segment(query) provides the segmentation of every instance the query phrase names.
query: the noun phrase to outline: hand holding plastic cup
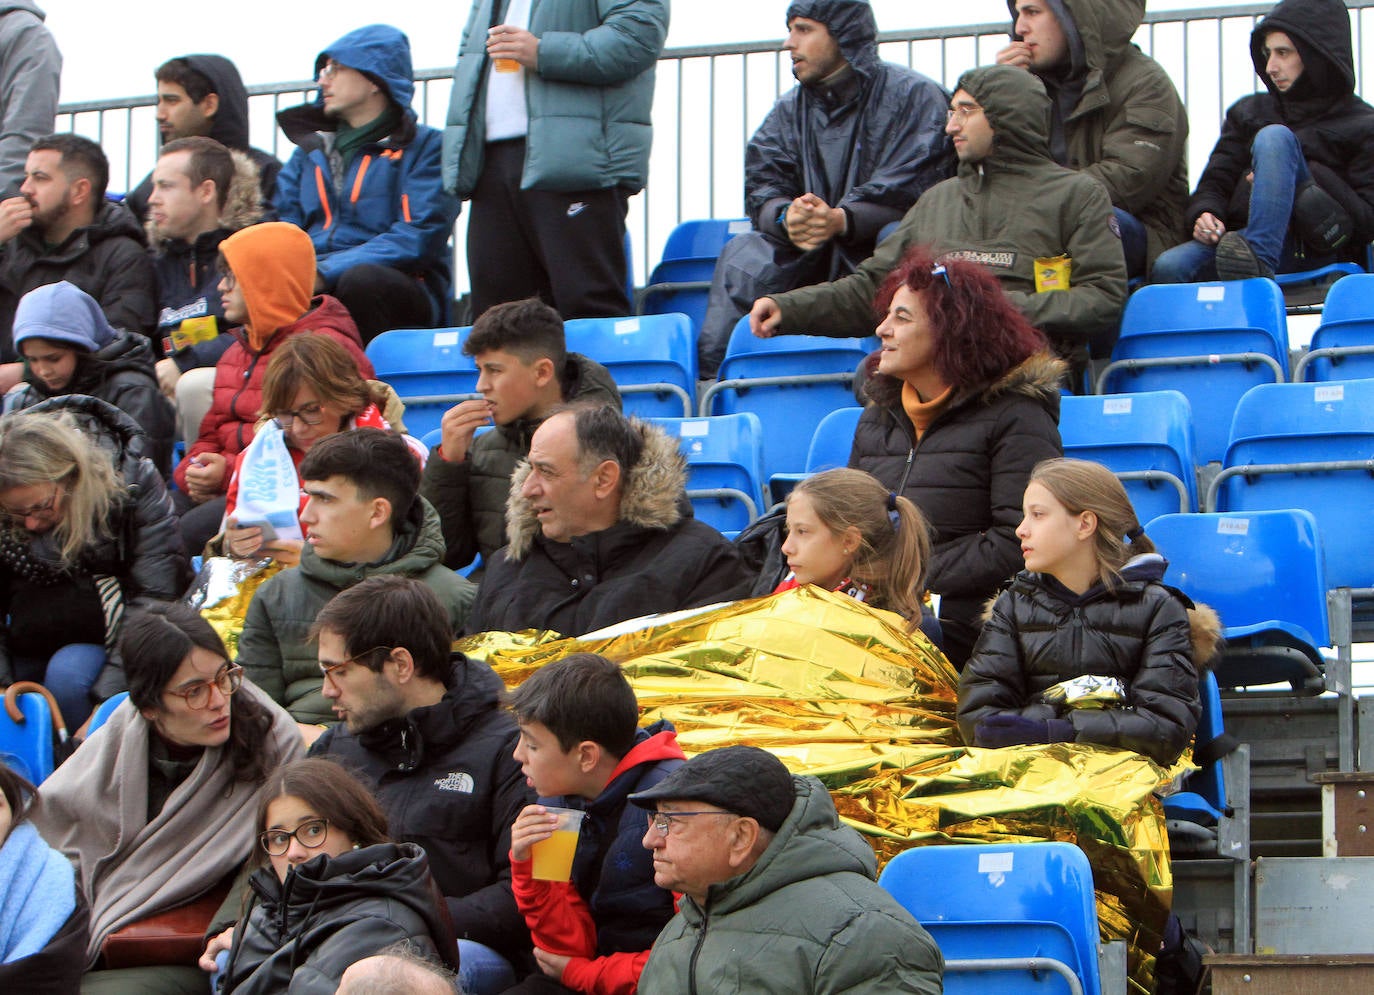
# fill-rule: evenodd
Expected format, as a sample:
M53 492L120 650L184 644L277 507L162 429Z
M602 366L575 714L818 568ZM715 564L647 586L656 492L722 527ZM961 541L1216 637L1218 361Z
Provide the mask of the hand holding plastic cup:
M570 880L574 855L580 833L580 828L585 812L546 806L547 813L558 816L557 825L551 837L531 845L532 864L532 878L539 880L566 882Z
M517 60L509 58L493 58L493 69L499 73L512 73L520 71L521 65ZM489 38L497 33L499 27L505 26L493 26L489 31Z

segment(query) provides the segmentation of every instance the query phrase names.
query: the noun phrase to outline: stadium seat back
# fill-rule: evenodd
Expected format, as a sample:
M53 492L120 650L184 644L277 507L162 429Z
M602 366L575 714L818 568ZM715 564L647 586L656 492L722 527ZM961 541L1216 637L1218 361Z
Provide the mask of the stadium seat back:
M18 707L23 717L22 721L13 720L6 709L0 707L0 761L37 786L55 770L53 717L47 701L41 694L26 693L17 696Z
M433 329L402 329L383 332L368 344L365 352L373 364L378 379L389 384L405 404L405 423L409 434L419 438L439 427L444 412L461 400L475 396L478 371L474 359L463 354L463 346L471 327Z
M621 318L595 318L573 319L564 323L568 350L588 356L607 368L620 388L624 413L647 417L686 417L694 414L697 363L694 333L689 319L684 314L655 314Z
M763 480L763 432L758 417L750 412L711 417L653 419L667 434L678 439L680 448L687 462L688 476L687 490L695 516L731 538L755 520L764 509Z

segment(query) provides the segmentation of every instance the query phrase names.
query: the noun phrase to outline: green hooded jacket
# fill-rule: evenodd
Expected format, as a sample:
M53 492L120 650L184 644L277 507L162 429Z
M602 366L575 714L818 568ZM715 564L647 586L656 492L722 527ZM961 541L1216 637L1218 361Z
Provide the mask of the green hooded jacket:
M871 847L858 832L841 823L828 793L816 778L793 776L798 798L787 818L750 871L710 887L705 907L684 895L678 911L659 934L637 985L640 995L754 995L758 993L884 995L897 992L936 995L942 991L943 958L931 936L875 880L876 861Z
M299 567L282 571L261 585L249 607L239 642L237 662L246 670L244 675L303 724L329 724L335 720L330 704L321 693L322 680L315 644L307 637L318 613L336 594L373 575L396 574L417 579L432 589L448 612L453 633L461 632L477 588L443 565L444 547L438 515L428 503L417 499L397 532L389 554L380 562L367 564L343 563L318 557L308 543L302 549Z
M780 332L855 337L871 335L877 323L873 309L877 289L910 247L926 243L936 258L959 258L984 264L997 276L1005 293L1033 324L1043 330L1062 357L1082 360L1092 336L1115 331L1126 299L1126 269L1110 201L1103 185L1088 175L1059 166L1049 158L1049 99L1040 80L1023 69L992 65L965 72L957 84L980 104L995 134L990 154L980 162L961 162L956 176L929 189L905 216L898 227L853 274L840 280L775 296L781 310ZM1035 292L1035 260L1068 254L1072 263L1069 289Z

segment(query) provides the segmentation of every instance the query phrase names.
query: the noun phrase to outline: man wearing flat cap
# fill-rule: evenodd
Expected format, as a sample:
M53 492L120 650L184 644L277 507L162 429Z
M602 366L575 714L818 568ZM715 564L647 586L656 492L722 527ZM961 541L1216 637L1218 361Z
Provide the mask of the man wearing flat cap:
M903 992L936 995L942 991L943 958L931 937L877 882L873 850L858 832L842 824L827 791L816 778L791 775L779 759L756 747L734 746L701 753L649 790L629 796L632 803L649 811L644 846L652 851L656 884L682 895L678 912L659 934L637 986L646 995L687 991L797 995L816 992L877 993Z

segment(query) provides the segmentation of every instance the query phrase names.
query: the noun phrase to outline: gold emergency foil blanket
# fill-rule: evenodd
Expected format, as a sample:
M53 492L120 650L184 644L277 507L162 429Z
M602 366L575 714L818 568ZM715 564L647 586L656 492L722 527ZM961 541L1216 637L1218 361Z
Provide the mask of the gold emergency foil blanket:
M207 557L193 587L184 600L199 611L220 637L231 660L237 657L239 638L249 605L260 586L283 568L276 560L236 561L226 557Z
M1079 844L1093 865L1100 925L1104 938L1128 940L1132 991L1153 990L1153 956L1173 896L1164 818L1154 792L1187 766L1167 772L1138 754L1070 743L983 751L964 747L955 722L957 674L920 632L908 634L903 620L840 594L808 587L710 609L642 619L575 639L544 633L488 633L458 642L458 648L486 659L511 688L540 666L575 652L597 652L619 663L635 689L645 722L667 717L688 755L737 742L765 747L796 772L814 775L827 785L841 815L871 840L881 863L906 846L937 842L1023 842L1065 840Z

